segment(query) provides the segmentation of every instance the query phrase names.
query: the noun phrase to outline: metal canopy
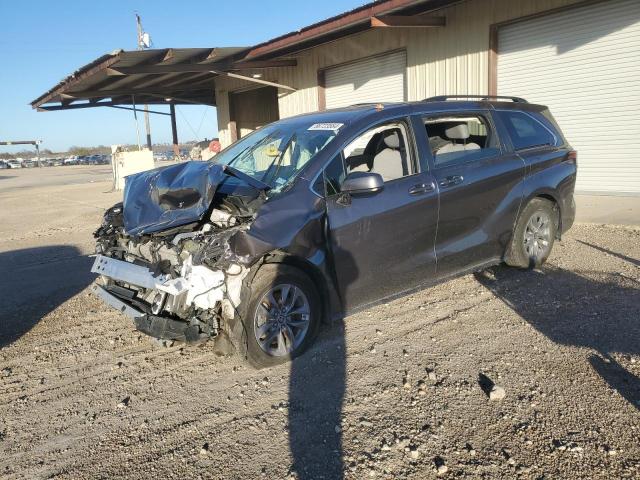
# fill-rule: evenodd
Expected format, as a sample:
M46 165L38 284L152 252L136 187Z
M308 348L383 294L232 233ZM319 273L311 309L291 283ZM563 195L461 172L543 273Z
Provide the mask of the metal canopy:
M217 75L241 76L242 70L253 70L272 67L295 66L297 61L285 59L269 61L240 61L247 48L226 47L222 48L158 49L139 51L118 50L100 57L76 71L30 104L39 110L62 110L105 106L112 107L126 105L151 104L195 104L215 106L214 80Z
M214 77L222 75L288 90L296 90L290 86L262 80L250 71L258 69L297 66L296 60L290 57L303 50L372 28L388 27L403 28L429 28L446 26L446 19L441 16L430 16L433 12L464 0L377 0L344 13L251 47L242 47L173 49L157 49L137 51L119 50L101 57L81 68L30 104L39 110L63 110L104 106L122 108L127 105L187 104L216 105Z

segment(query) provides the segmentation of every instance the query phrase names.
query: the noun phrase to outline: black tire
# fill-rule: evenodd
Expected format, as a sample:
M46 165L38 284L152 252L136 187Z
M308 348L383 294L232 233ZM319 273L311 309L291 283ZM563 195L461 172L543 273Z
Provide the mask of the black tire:
M515 230L505 256L505 263L510 266L521 268L536 268L544 264L551 253L558 229L558 212L553 202L543 198L534 198L527 205L520 214ZM535 224L542 222L545 228L538 229L540 233L531 231Z
M300 270L292 266L281 264L265 264L258 271L251 284L251 293L245 308L242 308L242 333L237 331L234 343L243 357L255 368L264 368L287 362L303 353L313 342L317 335L321 321L322 308L316 287L309 277ZM292 285L301 291L308 303L309 317L307 329L299 344L283 355L269 354L260 344L256 336L256 314L267 294L281 285Z

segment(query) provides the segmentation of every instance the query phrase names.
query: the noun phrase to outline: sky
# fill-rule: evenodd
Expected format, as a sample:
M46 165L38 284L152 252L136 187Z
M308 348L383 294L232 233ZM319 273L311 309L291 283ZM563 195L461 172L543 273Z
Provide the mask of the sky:
M77 69L104 54L117 49L136 50L135 11L141 16L145 31L150 33L154 48L250 46L362 5L366 0L245 0L241 2L193 0L120 0L98 1L76 0L0 0L0 137L0 141L42 139L41 149L63 151L72 146L87 146L136 143L136 127L132 112L103 107L99 108L51 112L36 112L29 103ZM176 106L179 141L217 137L216 108L203 106ZM153 143L171 142L169 116L150 115ZM15 152L26 147L0 146L0 152ZM144 119L139 115L140 136L144 143ZM166 110L165 106L153 107Z

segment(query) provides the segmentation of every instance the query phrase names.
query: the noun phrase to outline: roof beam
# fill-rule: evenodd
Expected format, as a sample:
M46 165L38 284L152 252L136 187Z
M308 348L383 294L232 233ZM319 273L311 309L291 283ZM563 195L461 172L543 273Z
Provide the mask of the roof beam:
M120 109L138 112L144 113L145 112L162 115L170 116L171 114L166 112L162 112L149 110L143 110L131 107L129 107L118 105L109 105L111 108Z
M110 78L118 79L113 85L114 89L133 89L138 90L156 88L164 89L172 86L174 82L171 81L180 78L184 78L193 74L181 74L171 73L173 74L152 75L148 75L138 78L129 76L113 77L107 77Z
M283 60L253 61L247 61L223 64L222 63L202 64L150 65L145 65L126 67L116 67L107 69L107 75L155 74L179 73L198 72L207 72L213 70L239 70L256 69L297 66L297 61L294 59L285 59Z
M416 27L423 28L442 27L446 26L446 17L442 16L411 16L389 15L381 15L377 16L371 17L371 27L375 28L380 27Z
M200 72L195 74L183 75L177 77L170 82L163 82L163 86L166 86L166 88L180 88L186 86L190 89L192 86L206 82L213 84L215 76L210 73L212 72Z
M204 101L206 100L197 100L189 99L179 96L163 94L147 93L146 95L153 97L162 98L169 98L173 101L177 100L177 101L190 104L201 105L216 106L215 103Z
M261 79L237 74L229 72L215 71L211 72L219 75L226 76L243 80L250 82L255 83L266 85L291 91L296 91L296 89L292 87L285 85Z
M170 96L173 94L178 94L185 91L209 91L213 89L209 88L203 88L195 90L187 87L182 88L166 89L161 88L146 90L134 90L130 89L114 90L91 90L75 92L70 92L63 94L66 99L78 100L102 97L109 97L129 95L159 95Z
M65 106L61 105L50 105L37 107L37 111L53 111L62 110L77 109L92 108L100 106L104 106L109 107L130 110L134 109L120 105L115 104L112 102L101 102L103 103L79 104ZM165 112L153 111L149 110L149 113L165 115L170 115ZM135 109L138 112L142 112L145 110Z
M289 67L293 67L297 66L297 59L275 59L273 60L265 60L241 61L237 61L231 64L230 70L242 70L257 69L272 68Z

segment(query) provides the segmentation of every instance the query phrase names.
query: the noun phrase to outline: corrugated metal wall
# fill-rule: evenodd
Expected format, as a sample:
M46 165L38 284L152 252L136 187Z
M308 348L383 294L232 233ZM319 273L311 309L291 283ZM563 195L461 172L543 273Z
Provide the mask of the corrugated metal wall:
M498 93L520 95L531 101L548 105L570 144L579 151L579 166L576 190L584 192L640 194L640 119L637 114L640 107L640 2L636 0L610 0L610 1L513 24L499 30Z
M442 28L383 28L373 29L297 54L298 66L265 70L262 78L294 87L298 91L292 92L279 91L279 110L282 117L318 110L317 74L320 69L365 57L399 49L407 49L407 100L417 100L440 94L486 94L488 90L488 57L490 25L516 18L578 2L580 0L470 0L439 11L447 17L447 26ZM221 143L225 146L232 142L229 128L228 91L251 87L250 83L240 80L219 77L216 82L216 97L218 105L218 121Z

